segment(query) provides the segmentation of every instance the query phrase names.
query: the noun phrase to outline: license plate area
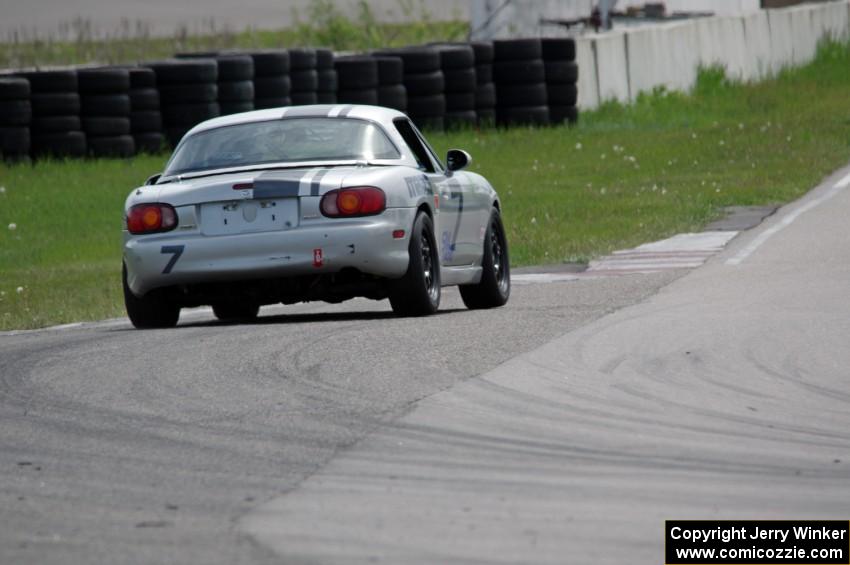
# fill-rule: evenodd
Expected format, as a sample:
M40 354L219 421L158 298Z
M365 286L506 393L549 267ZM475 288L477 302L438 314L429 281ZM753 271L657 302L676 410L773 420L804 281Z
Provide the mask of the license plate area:
M280 198L281 199L245 200L207 203L201 205L200 213L202 233L206 235L220 235L290 230L298 226L299 214L299 203L297 198Z

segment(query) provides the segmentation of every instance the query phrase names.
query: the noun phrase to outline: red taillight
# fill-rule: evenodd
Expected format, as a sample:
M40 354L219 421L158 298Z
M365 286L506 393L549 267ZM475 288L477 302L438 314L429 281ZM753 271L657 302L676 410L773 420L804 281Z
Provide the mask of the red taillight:
M154 203L148 203L132 206L127 215L127 228L130 233L135 234L145 234L168 231L174 229L177 224L177 215L175 210L170 204Z
M351 187L327 192L322 198L320 208L323 215L334 218L341 217L350 217L374 215L383 212L386 208L386 199L385 194L381 189L374 187Z

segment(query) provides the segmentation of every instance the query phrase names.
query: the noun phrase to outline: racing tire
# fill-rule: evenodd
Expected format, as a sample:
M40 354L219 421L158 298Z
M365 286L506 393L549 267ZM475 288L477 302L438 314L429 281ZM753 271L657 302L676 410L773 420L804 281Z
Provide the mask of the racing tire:
M542 56L544 60L573 61L576 59L576 41L572 38L541 38L541 46Z
M578 122L579 116L578 108L574 106L549 106L550 116L550 123L554 125L558 125L566 123L569 124L574 124Z
M493 64L483 64L475 66L476 77L476 81L478 85L484 85L489 84L493 82Z
M459 93L448 93L445 95L446 103L446 111L451 112L474 111L476 107L476 102L475 91Z
M485 309L503 306L507 302L510 295L510 268L507 241L499 210L493 207L485 236L482 263L482 277L478 284L459 286L461 297L468 309Z
M159 111L160 107L160 95L158 90L154 88L142 88L129 91L130 102L132 111Z
M255 109L253 99L248 101L234 102L223 102L219 104L220 108L220 114L222 116L252 111Z
M317 92L314 91L310 92L292 92L290 97L293 105L312 105L318 103L318 97Z
M61 93L68 92L72 92L76 93L78 89L77 72L74 70L56 70L52 71L38 71L18 73L18 76L29 80L31 91L34 93L41 93L56 92Z
M336 104L338 101L337 93L334 91L330 92L319 91L317 94L317 103L322 104Z
M499 106L506 107L534 106L545 106L547 103L547 91L545 83L530 83L528 84L504 84L497 87L497 96Z
M255 73L253 59L247 55L220 55L215 58L218 66L218 81L223 82L252 81Z
M339 103L352 104L379 105L379 101L377 91L375 88L368 88L364 89L340 90L337 93L337 99Z
M234 302L224 302L213 304L212 309L215 316L218 320L225 322L239 322L250 321L256 319L259 312L260 306L256 304L248 302Z
M538 126L548 125L550 121L549 108L545 105L540 106L508 107L497 107L497 123L501 126L523 126L527 125Z
M32 95L31 102L33 115L41 117L42 116L80 115L80 96L75 92L54 92L52 93L37 93Z
M286 75L290 70L290 59L289 52L284 49L269 49L267 50L253 51L246 53L252 57L254 64L255 77L273 77L281 75Z
M130 98L128 94L99 94L97 95L85 95L81 96L81 113L84 117L88 116L95 117L127 117L131 110Z
M126 265L122 265L122 279L125 308L129 318L134 327L138 329L146 329L169 328L176 326L180 313L180 307L161 292L156 290L150 292L142 297L135 296L129 288L127 282L127 274Z
M317 67L318 57L316 49L310 48L294 48L289 50L290 70L295 72L307 70L316 70Z
M429 96L408 96L407 103L408 112L410 116L423 117L423 116L434 117L442 117L446 111L446 101L445 96L440 94Z
M92 68L80 69L77 71L78 87L80 94L99 94L126 93L130 87L130 79L128 70L124 68Z
M79 116L74 115L70 116L52 116L37 118L33 118L30 127L33 132L44 133L71 131L78 131L82 129L82 123Z
M431 218L425 212L419 212L415 218L408 248L410 258L407 271L402 278L392 281L389 296L390 303L394 313L400 316L421 316L433 314L438 310L441 296L439 256Z
M34 156L45 157L83 157L86 153L86 135L81 131L66 131L64 132L36 133L32 135L32 142L31 147Z
M231 102L253 102L255 95L255 90L253 80L244 81L222 82L218 83L218 103Z
M152 69L141 67L132 67L128 69L130 89L132 90L154 88L156 87L156 75Z
M289 76L272 76L268 77L261 77L255 78L254 82L255 98L281 98L290 96L292 88L292 83Z
M444 118L445 126L446 130L461 130L475 127L478 120L477 112L473 110L468 110L466 111L447 111Z
M384 56L374 56L377 65L379 81L381 85L393 85L402 83L404 79L404 63L402 59L398 57Z
M29 153L31 145L31 136L29 128L25 127L0 127L0 155L6 157L11 156L24 155Z
M123 117L84 117L82 120L82 129L90 138L99 137L125 136L131 132L131 122L129 118Z
M129 135L118 135L112 136L87 137L87 143L88 153L92 156L98 158L102 157L111 158L126 158L131 157L135 154L136 150L134 138Z
M162 133L156 132L145 132L133 134L133 138L135 143L137 154L158 154L163 153L167 146L165 137Z
M406 87L408 95L413 96L423 96L442 95L445 90L445 79L442 71L438 70L432 72L424 73L406 74L404 77L404 86Z
M545 67L543 61L539 59L534 60L514 61L497 61L493 66L493 72L494 82L501 84L532 83L540 83L545 82Z
M475 102L476 108L494 108L497 102L496 89L493 83L479 85L475 92Z
M14 100L0 100L0 125L21 126L29 124L32 118L32 105L28 99L18 99Z
M183 125L188 126L192 126L209 119L220 116L220 107L218 103L201 103L199 104L182 104L168 105L161 108L161 114L164 122L170 126Z
M269 97L255 98L254 103L256 109L263 109L283 107L292 106L292 99L288 96L283 96L281 97Z
M407 107L407 91L403 84L395 84L391 85L383 85L378 87L377 91L378 101L377 105L396 109L402 111L406 111Z
M468 44L472 47L474 53L476 65L488 64L493 62L494 58L494 50L493 43L488 41L473 41Z
M292 85L292 92L315 92L318 87L318 73L314 68L309 70L294 71L290 73L290 77Z
M30 82L23 78L13 77L4 77L0 79L0 100L29 99L31 92L29 83Z
M163 125L160 110L154 111L147 111L131 112L130 117L131 130L133 133L154 132L161 132Z
M148 63L144 66L153 70L156 75L157 84L161 86L165 84L180 84L213 83L218 80L218 65L214 59L196 59L175 59Z
M159 86L159 95L162 102L170 104L177 103L208 103L217 101L219 94L219 87L217 83L194 83L192 84L185 84L163 85Z
M324 69L319 71L318 72L318 84L317 91L320 93L335 93L339 87L338 73L332 69Z
M432 47L407 47L403 48L376 51L374 55L396 57L402 59L405 73L429 73L441 69L441 59L438 51Z
M576 62L558 61L545 61L545 75L547 84L575 84L578 79L578 66Z
M373 89L377 87L379 83L379 79L378 64L375 58L364 56L354 56L336 59L335 66L339 84L341 90L354 90Z
M438 44L437 49L440 54L440 65L443 70L453 69L458 70L467 69L475 65L474 49L467 44Z
M493 42L494 54L494 58L497 62L502 61L516 61L534 59L540 59L542 55L542 47L540 39L536 38L529 38L527 39L509 39L497 40Z
M474 91L477 83L475 67L469 67L464 69L451 69L443 71L445 86L445 93L467 92Z
M548 85L547 92L547 103L551 106L574 106L577 104L578 94L577 86L574 84L568 84L564 85Z
M316 67L318 71L334 69L334 55L332 49L320 48L316 48Z

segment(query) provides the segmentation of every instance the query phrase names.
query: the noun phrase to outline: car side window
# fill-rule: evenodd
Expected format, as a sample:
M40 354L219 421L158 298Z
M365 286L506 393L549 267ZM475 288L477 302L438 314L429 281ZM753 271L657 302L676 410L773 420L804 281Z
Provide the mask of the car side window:
M413 129L420 141L420 142L425 148L428 153L431 160L437 171L444 171L445 169L442 163L436 155L436 153L422 134L416 127L417 126L411 124Z
M393 122L397 130L412 152L420 169L426 172L434 173L435 169L434 164L429 155L427 150L410 121L405 118L396 118Z

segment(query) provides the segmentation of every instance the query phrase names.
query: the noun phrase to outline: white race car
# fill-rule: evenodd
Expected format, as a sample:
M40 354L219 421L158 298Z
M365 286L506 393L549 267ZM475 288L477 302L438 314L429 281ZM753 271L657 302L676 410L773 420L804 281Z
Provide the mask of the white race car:
M180 141L164 171L131 192L126 201L123 258L124 297L128 316L136 328L171 327L177 323L181 307L211 305L216 316L224 321L256 318L260 305L318 300L337 302L360 296L378 300L388 298L395 313L402 315L428 315L438 310L442 286L459 285L463 301L470 309L504 306L510 293L508 248L497 193L481 175L463 171L472 158L462 150L449 150L444 167L420 132L404 114L387 108L352 105L314 105L261 110L213 119L197 125Z

